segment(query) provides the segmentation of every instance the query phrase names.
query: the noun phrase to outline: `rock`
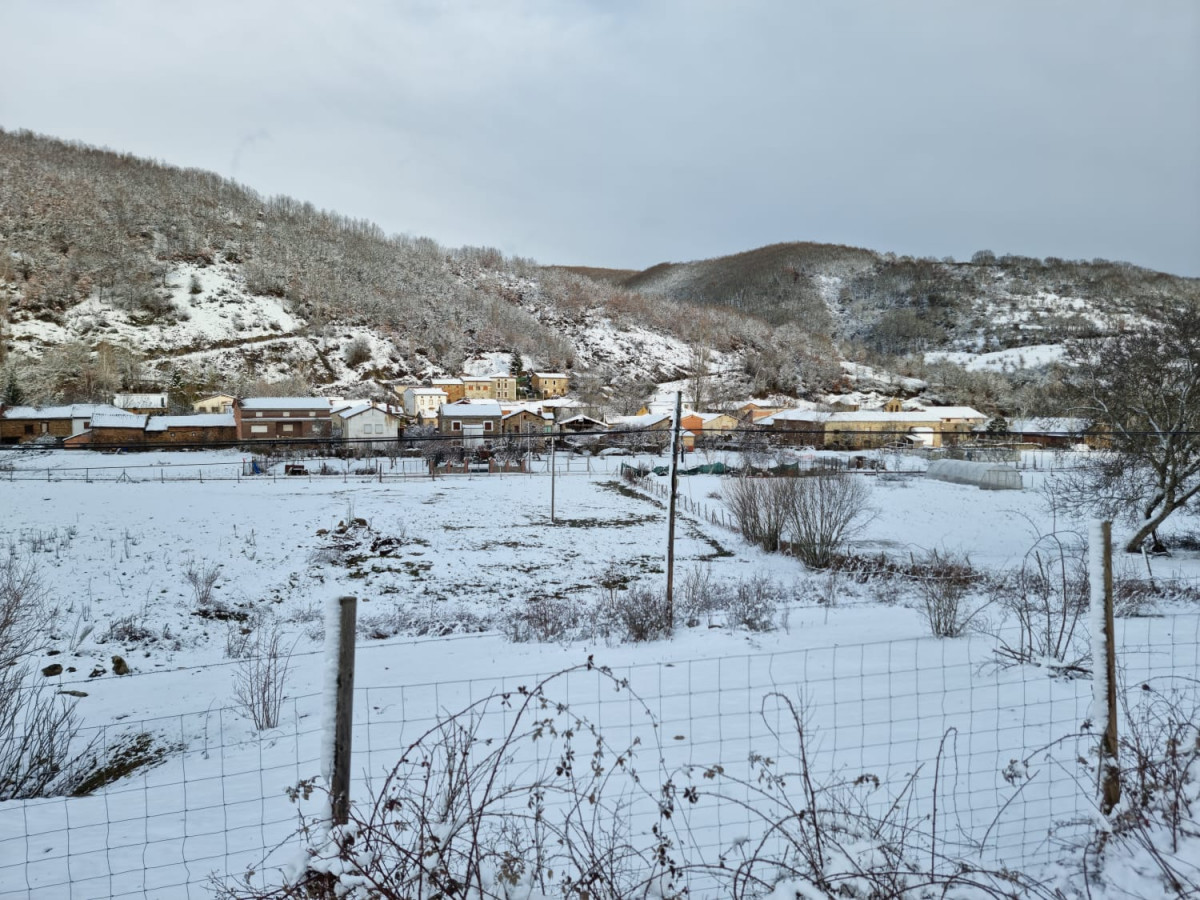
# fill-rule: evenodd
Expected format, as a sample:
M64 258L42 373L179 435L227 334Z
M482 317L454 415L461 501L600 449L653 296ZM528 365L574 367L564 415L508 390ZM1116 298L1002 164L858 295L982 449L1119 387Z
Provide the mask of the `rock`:
M71 689L67 690L61 690L57 692L58 694L81 698L88 696L87 692Z
M106 674L107 670L102 667L96 666L88 676L90 678L95 678L100 677Z
M47 666L42 669L42 674L47 677L53 677L62 674L63 670L63 665L55 663Z
M119 676L130 674L130 668L124 659L120 655L115 655L111 657L113 673Z

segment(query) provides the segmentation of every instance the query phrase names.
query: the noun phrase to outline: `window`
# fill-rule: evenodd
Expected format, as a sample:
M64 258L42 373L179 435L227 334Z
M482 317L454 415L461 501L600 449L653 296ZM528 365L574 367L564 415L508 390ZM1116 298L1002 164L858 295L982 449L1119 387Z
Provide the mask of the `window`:
M375 434L383 434L386 427L382 424L376 424L375 429Z
M310 418L316 416L316 412L311 410L308 414Z
M27 435L32 435L34 432L34 426L31 424L26 424L24 427L24 433Z
M257 411L255 414L255 416L261 418L263 414L261 411Z
M462 423L458 420L453 420L451 424L451 431L461 431L461 427Z
M493 429L493 423L489 421L484 423L484 432L491 432Z
M250 426L250 430L252 434L265 434L268 430L268 426L264 424L255 424Z
M280 415L284 418L290 417L290 411L282 411Z
M281 430L284 432L292 432L294 428L293 424L288 423L281 426Z

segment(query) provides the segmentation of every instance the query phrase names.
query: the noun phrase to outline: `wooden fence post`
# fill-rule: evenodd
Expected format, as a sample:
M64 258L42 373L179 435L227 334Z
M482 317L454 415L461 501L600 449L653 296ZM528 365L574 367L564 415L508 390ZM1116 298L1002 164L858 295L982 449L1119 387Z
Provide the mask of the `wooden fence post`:
M1121 792L1118 750L1116 675L1111 544L1111 521L1093 521L1089 536L1089 584L1092 615L1093 677L1093 719L1100 733L1098 774L1101 812L1107 817L1119 803Z
M331 803L331 820L333 825L346 825L349 812L352 741L356 616L357 597L352 596L339 597L336 674L336 707L334 712L332 753L330 779Z

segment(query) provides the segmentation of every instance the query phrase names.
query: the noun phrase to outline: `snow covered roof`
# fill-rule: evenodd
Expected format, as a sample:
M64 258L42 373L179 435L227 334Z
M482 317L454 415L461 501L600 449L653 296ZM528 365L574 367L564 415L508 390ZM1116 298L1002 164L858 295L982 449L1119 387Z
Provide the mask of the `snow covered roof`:
M359 401L351 406L343 408L336 413L340 418L345 419L351 418L374 409L386 415L391 415L388 411L369 401Z
M608 424L589 416L580 414L563 420L558 424L563 425L579 422L585 422L597 425L603 428L607 428Z
M483 400L467 401L463 400L452 404L447 404L442 407L442 415L458 418L502 418L502 412L499 404L493 401Z
M880 410L871 411L824 412L812 410L789 409L760 420L759 424L766 425L790 422L823 423L829 424L886 422L899 424L914 423L924 423L954 419L976 419L981 421L987 418L983 414L969 407L929 407L920 411L913 410L891 413Z
M252 410L270 410L315 409L328 410L332 407L329 399L320 397L255 397L253 398L245 398L239 401L240 408Z
M1048 435L1048 434L1079 435L1086 431L1090 426L1089 420L1083 418L1061 417L1035 417L1009 420L1007 431L1019 434Z
M406 389L405 393L410 393L416 396L446 396L446 392L439 388L411 387Z
M534 372L533 375L539 378L546 378L567 379L568 377L565 373L557 372Z
M141 429L145 428L148 418L147 414L137 414L124 411L111 412L103 411L95 414L91 417L90 426L93 430L99 428L118 428Z
M525 408L519 408L503 414L502 419L508 419L522 414L526 414L547 420L553 421L553 417L551 414Z
M627 416L615 416L610 418L608 423L610 427L634 429L643 429L652 427L665 421L669 422L673 418L669 414L648 413L643 415Z
M205 414L170 416L155 416L150 418L144 429L148 432L159 432L174 428L196 427L200 428L231 427L235 425L233 413L223 414Z
M431 378L431 384L435 385L443 384L447 385L462 384L463 382L461 378Z
M125 410L106 404L74 404L70 405L36 408L38 407L18 406L5 410L4 418L12 420L25 419L39 420L54 419L89 419L100 413L112 413L127 414Z

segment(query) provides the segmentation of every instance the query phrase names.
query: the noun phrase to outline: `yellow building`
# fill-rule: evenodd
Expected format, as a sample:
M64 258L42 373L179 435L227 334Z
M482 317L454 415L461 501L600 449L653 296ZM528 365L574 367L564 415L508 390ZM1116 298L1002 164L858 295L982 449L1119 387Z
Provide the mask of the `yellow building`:
M531 388L534 393L544 398L560 397L565 395L569 388L568 376L564 373L558 373L534 372L531 377Z

